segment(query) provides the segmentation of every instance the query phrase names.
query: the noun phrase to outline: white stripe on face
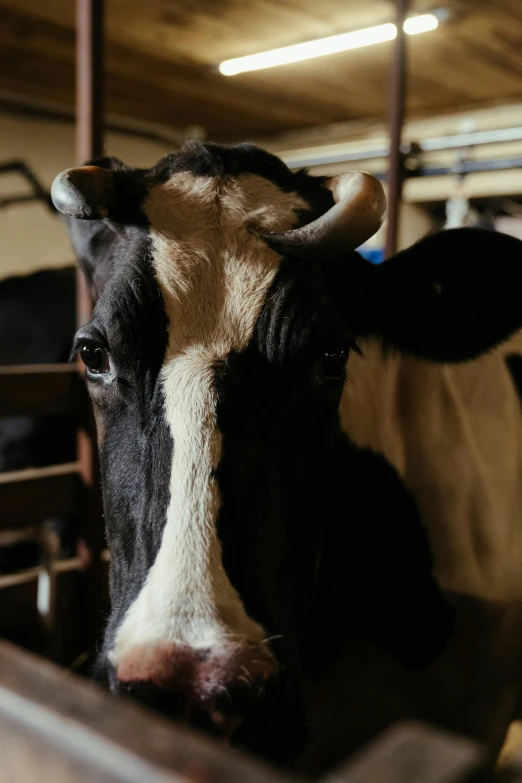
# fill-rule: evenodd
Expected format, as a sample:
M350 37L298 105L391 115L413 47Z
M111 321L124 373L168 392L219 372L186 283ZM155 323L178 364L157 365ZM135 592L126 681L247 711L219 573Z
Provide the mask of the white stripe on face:
M246 174L224 181L183 172L151 190L145 206L151 225L154 265L169 320L169 341L163 369L165 413L174 441L169 504L160 548L142 589L122 620L110 658L116 664L129 649L155 642L187 645L196 649L214 648L234 636L236 641L260 642L264 630L247 615L241 600L224 571L216 525L221 500L214 474L221 457L221 434L217 428L213 365L232 351L241 351L248 345L265 298L280 265L280 257L247 229L253 225L266 231L284 231L296 224L296 211L308 207L295 193L283 193L277 186L255 175Z

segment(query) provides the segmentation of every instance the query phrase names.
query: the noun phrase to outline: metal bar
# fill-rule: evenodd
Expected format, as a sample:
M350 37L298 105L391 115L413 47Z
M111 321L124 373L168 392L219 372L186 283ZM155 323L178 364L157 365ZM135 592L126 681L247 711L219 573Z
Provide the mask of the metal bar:
M40 565L10 573L0 574L0 591L20 584L24 584L38 581L44 571L44 566ZM85 568L85 563L79 555L74 557L61 559L55 559L52 565L52 570L54 575L58 576L62 574L78 571L82 572ZM31 536L26 536L25 540L40 539L40 527L35 532L31 531ZM20 531L10 531L1 532L2 540L6 540L8 535L14 538L15 533ZM108 550L101 553L101 560L105 563L109 562Z
M422 177L467 174L477 172L483 172L503 170L509 170L522 167L522 157L512 157L473 161L467 161L450 166L431 167L425 166L421 166L413 174L406 171L404 177L408 179ZM310 166L323 164L332 161L321 159L313 163L309 161L303 164L300 163L295 167L300 169L301 165ZM388 179L388 172L374 172L374 176L385 183ZM339 158L337 162L349 162L350 160L367 159L367 156L355 157L345 158L347 157Z
M480 172L501 171L522 168L522 157L509 157L511 158L476 161L466 161L453 166L429 167L421 167L412 174L406 173L406 179L415 179L436 176L456 176ZM378 172L373 175L382 182L386 182L388 177L386 172Z
M85 161L101 155L103 148L103 16L104 0L77 0L77 56L76 60L77 74L76 88L77 92L76 113L76 156L78 165L82 165ZM92 309L92 298L83 272L79 270L77 276L77 326L81 327L90 320ZM93 465L92 444L86 442L87 433L81 431L79 435L79 458L82 465L82 476L88 487L93 481Z
M425 151L439 151L450 149L456 149L468 146L477 146L494 143L504 143L522 140L522 127L507 128L465 133L425 140L420 143L421 149Z
M460 175L481 172L507 170L518 168L522 168L522 157L509 157L496 160L465 161L449 167L422 167L417 171L415 176L425 176Z
M389 175L388 204L388 217L385 256L387 258L396 252L403 173L403 169L400 149L405 108L406 76L407 63L406 36L404 32L404 24L409 4L408 0L396 0L396 16L395 23L397 28L390 82L390 97L389 118L390 140Z
M304 155L299 153L286 155L284 153L281 155L282 159L290 169L296 169L304 167L310 167L340 163L348 163L388 157L390 153L390 147L375 149L376 150L362 150L354 152L348 152L344 151L319 153L312 155L308 152Z
M103 146L103 0L77 0L77 78L76 87L77 91L76 114L77 128L76 151L77 163L81 165L85 160L102 155Z
M522 141L522 127L510 128L467 133L450 136L436 137L417 142L421 150L434 152L473 146L480 146L490 144ZM328 151L321 153L320 148L315 154L305 153L297 153L282 154L282 159L291 168L310 167L329 164L354 162L384 158L390 155L390 147L381 147L372 149L362 149L351 152L346 150Z
M41 201L40 196L33 195L27 194L29 195L15 195L10 197L4 198L0 198L0 208L6 208L10 206L32 202Z
M31 187L33 192L31 196L16 195L12 197L7 197L0 200L0 206L6 206L11 203L19 203L24 201L37 200L41 200L50 210L54 214L56 212L49 193L40 182L35 174L28 165L21 161L16 160L0 164L0 174L4 174L13 172L18 174L27 180Z
M91 159L102 155L103 149L103 14L104 0L77 0L76 115L76 161L79 166ZM91 319L92 301L83 273L79 271L77 281L77 320L79 328Z
M104 43L103 28L104 0L77 0L77 45L76 156L78 165L103 154L103 47ZM79 508L81 512L83 539L90 556L90 566L87 573L88 585L86 626L88 630L87 645L94 646L101 635L104 588L104 580L101 572L99 555L103 546L103 528L98 469L94 443L95 427L91 409L88 404L84 412L85 425L78 430L77 451L82 482L87 491L85 498L79 498ZM84 273L78 269L77 280L77 323L80 327L90 320L92 313L92 298Z

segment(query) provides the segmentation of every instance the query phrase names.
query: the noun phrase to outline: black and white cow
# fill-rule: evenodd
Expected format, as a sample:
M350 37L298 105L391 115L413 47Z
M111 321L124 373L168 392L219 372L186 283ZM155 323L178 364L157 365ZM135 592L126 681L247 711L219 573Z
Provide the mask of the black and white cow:
M229 148L192 142L147 170L132 169L109 157L59 175L53 186L54 203L67 217L68 231L97 301L93 320L77 334L75 345L84 362L97 421L111 567L112 610L99 663L114 691L127 691L186 720L230 736L236 743L309 772L320 772L396 718L414 715L436 720L499 748L509 721L517 714L522 669L522 418L517 393L500 351L478 360L522 326L522 243L510 237L477 230L450 231L429 237L377 268L352 251L379 227L385 206L381 186L370 175L346 174L330 179L290 172L281 161L249 144Z

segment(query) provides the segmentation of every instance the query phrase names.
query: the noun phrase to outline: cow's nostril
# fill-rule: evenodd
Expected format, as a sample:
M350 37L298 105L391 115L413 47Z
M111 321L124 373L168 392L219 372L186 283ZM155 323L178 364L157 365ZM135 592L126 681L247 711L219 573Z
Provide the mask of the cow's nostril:
M129 695L152 708L167 714L172 717L182 717L184 710L184 698L182 694L163 690L148 682L141 681L137 682L118 683L118 691Z
M186 646L169 644L144 648L133 648L116 663L118 678L117 691L131 695L153 708L202 728L228 736L250 712L262 694L266 683L275 673L275 663L267 650L254 646L227 645L214 651L192 649Z
M231 695L228 689L223 686L216 695L214 701L215 710L224 716L232 716L237 712Z
M262 695L264 688L264 680L254 681L239 676L235 681L226 687L222 686L216 689L217 691L213 696L213 705L215 710L224 716L229 716L246 715L252 708Z

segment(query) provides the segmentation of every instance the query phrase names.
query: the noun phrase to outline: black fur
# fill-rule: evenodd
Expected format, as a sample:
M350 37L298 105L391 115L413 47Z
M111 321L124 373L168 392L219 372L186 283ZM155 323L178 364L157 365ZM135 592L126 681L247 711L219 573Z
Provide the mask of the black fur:
M354 330L358 335L373 334L380 338L386 346L440 362L457 362L472 359L495 347L520 328L521 316L519 293L522 288L522 241L507 235L481 229L456 229L429 236L381 265L374 267L354 254L350 260L330 259L326 267L331 290Z
M452 630L453 615L432 578L430 549L414 503L395 471L382 456L357 449L340 431L337 410L344 380L329 382L322 376L320 356L327 347L349 339L336 311L330 307L318 269L284 261L259 319L251 346L241 355L230 356L225 368L219 368L220 406L218 424L223 436L223 458L217 474L223 503L219 523L225 568L250 614L281 639L273 643L284 672L271 695L273 707L260 730L257 715L241 729L238 739L262 754L282 761L304 732L300 687L304 678L320 678L321 672L338 663L340 651L349 652L351 644L365 638L409 666L422 667L441 651Z
M158 377L167 343L167 321L160 292L153 274L149 256L148 236L144 230L133 229L123 242L118 235L110 252L113 272L95 309L93 321L77 333L75 347L87 339L106 346L110 353L116 378L108 385L103 377L91 378L90 391L102 435L100 448L108 542L111 550L111 587L112 611L107 630L106 648L111 646L114 632L123 614L139 591L158 550L168 504L172 440L164 417L162 392Z

